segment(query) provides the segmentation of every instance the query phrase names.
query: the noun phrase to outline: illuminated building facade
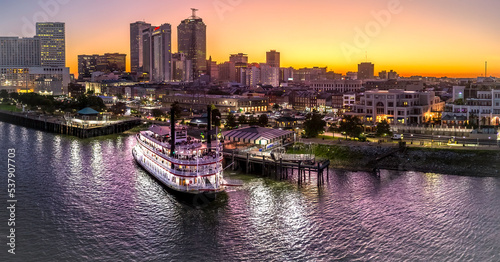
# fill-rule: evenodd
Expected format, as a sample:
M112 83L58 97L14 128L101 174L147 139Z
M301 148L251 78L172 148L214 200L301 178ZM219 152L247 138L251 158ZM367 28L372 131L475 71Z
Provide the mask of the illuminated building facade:
M0 88L12 92L37 92L43 94L59 95L67 93L67 89L70 79L69 68L65 67L65 27L64 23L57 23L48 22L44 23L36 23L36 29L37 35L32 38L4 37L0 37Z
M41 66L46 67L48 66L53 67L66 67L65 60L65 24L56 22L45 22L43 23L36 23L36 30L37 34L36 36L40 42L41 62Z
M184 20L179 24L177 28L178 38L178 52L186 54L188 60L192 61L195 74L195 79L202 72L206 72L206 26L202 19L196 16L195 12L198 10L192 9L193 13L192 16Z
M142 73L144 60L143 55L143 31L150 28L151 24L141 21L130 24L130 53L131 73Z
M366 92L360 97L360 101L353 106L353 112L366 122L377 123L386 120L391 124L419 124L429 122L441 115L445 104L440 98L436 96L434 92L421 92L398 90L371 90Z

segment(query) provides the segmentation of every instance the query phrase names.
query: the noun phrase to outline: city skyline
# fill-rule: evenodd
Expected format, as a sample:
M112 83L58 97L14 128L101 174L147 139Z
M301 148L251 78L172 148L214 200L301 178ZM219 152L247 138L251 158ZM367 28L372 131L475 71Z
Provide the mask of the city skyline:
M261 1L191 1L185 4L172 1L152 1L145 7L131 1L121 1L118 7L113 2L101 4L97 10L94 5L73 1L54 0L43 2L33 1L29 6L8 0L0 14L4 18L0 35L29 37L35 34L34 24L39 21L66 22L66 64L76 76L78 70L77 55L100 53L123 53L130 57L130 23L145 21L152 24L170 23L175 26L191 15L190 8L199 8L197 15L202 18L207 26L207 56L220 63L229 60L229 55L235 53L248 53L249 62L265 62L268 50L275 50L281 53L281 66L297 68L319 66L340 73L357 70L357 64L368 61L375 64L375 76L380 71L393 69L402 76L419 75L428 76L475 77L484 75L484 62L488 61L488 75L500 77L500 55L497 49L500 38L496 33L500 18L495 15L496 7L500 7L500 3L493 1L477 1L473 4L464 2L443 1L436 3L429 1L373 1L369 3L358 1L343 2L339 1L316 1L307 3L284 1L265 2ZM177 29L172 29L172 51L177 53ZM109 13L111 6L116 7L120 12ZM127 59L127 71L130 71L130 59Z

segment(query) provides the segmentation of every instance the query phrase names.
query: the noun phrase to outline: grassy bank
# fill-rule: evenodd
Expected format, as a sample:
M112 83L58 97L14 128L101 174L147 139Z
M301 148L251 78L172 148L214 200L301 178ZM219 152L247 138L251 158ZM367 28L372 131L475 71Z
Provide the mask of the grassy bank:
M0 105L0 110L17 112L21 112L23 110L18 108L15 105L1 104Z
M395 149L392 147L381 147L361 145L357 146L335 145L325 145L317 144L311 146L298 144L287 151L294 154L315 154L317 158L330 159L332 167L353 170L372 170L375 168L414 171L460 175L483 176L500 176L500 150L429 149L427 148L408 148L403 151L395 153L379 161L375 161L376 158L389 153Z
M124 132L122 133L128 135L132 135L136 134L141 131L148 130L148 128L152 125L148 124L145 125L143 124L140 125L135 127Z

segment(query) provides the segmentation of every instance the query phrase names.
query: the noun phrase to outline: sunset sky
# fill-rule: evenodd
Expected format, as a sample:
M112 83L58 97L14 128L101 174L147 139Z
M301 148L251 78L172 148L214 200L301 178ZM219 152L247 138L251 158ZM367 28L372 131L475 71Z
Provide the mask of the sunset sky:
M191 0L179 1L167 0L135 1L128 0L88 1L66 0L0 0L0 36L21 36L32 37L34 33L34 21L53 21L66 23L67 64L73 73L77 74L77 54L127 53L127 70L130 66L129 23L143 20L154 25L169 23L173 26L172 51L177 52L177 25L184 19L190 16L192 7L199 9L198 14L207 25L207 55L219 62L228 61L230 53L247 53L251 62L265 62L265 52L274 49L281 52L281 66L301 67L325 66L338 73L357 70L357 64L367 60L374 63L376 72L393 69L403 76L420 75L430 76L475 77L484 75L484 63L488 60L488 75L500 77L500 0L417 0L348 0L341 1L333 0ZM39 3L50 3L47 8Z

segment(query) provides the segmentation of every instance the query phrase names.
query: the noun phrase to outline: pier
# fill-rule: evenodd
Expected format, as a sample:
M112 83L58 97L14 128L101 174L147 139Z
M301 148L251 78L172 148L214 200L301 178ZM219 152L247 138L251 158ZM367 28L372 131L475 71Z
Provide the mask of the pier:
M102 126L89 127L85 127L68 124L66 123L68 122L55 117L44 115L35 115L24 113L20 113L0 111L0 121L43 131L74 136L81 138L88 138L119 133L126 131L140 124L141 120L137 119L122 121L114 121Z
M328 168L330 164L330 160L316 161L313 156L309 155L298 155L296 156L288 154L279 154L267 153L253 154L248 152L235 150L224 150L224 156L228 169L229 167L233 170L241 169L246 173L259 173L264 177L268 177L281 180L287 180L293 178L295 170L297 174L297 183L300 185L311 181L311 175L317 175L317 185L320 186L324 184L325 178L329 181L329 173Z

